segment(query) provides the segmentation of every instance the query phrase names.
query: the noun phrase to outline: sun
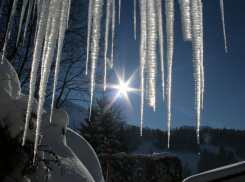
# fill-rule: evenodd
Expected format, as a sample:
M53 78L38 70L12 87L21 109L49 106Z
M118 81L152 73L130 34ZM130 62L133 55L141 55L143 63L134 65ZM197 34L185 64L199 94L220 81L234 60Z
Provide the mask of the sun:
M131 90L130 89L128 86L128 85L127 81L125 84L123 81L120 81L119 85L117 86L118 88L117 87L118 91L118 95L122 94L121 93L126 96L127 95L127 91Z

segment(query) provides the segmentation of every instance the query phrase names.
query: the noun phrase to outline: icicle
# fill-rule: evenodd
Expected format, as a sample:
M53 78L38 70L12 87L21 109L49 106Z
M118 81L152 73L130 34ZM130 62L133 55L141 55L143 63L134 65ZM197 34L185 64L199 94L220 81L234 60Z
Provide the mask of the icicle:
M59 31L58 46L57 50L58 49L57 53L55 69L54 80L53 89L52 98L51 109L50 120L50 124L52 121L53 109L55 97L56 88L58 76L60 63L60 59L62 50L63 43L65 31L67 27L67 21L68 11L70 3L69 4L70 0L63 0L62 2L62 6L60 20Z
M119 23L120 25L120 20L121 8L121 0L119 0L119 16L118 14L119 19Z
M172 78L172 63L174 48L174 1L172 0L165 0L165 6L166 22L167 40L167 94L167 112L168 122L167 120L168 128L168 149L170 145L170 131L171 113L171 96Z
M5 55L5 53L7 46L7 45L11 32L12 27L15 14L16 9L18 2L18 0L14 0L11 11L10 18L9 20L7 29L5 37L4 46L2 52L3 50L2 57L2 61ZM3 61L0 63L3 64Z
M55 44L56 46L56 41L58 30L60 15L61 4L62 0L55 0L57 1L53 1L53 5L51 10L53 14L52 20L51 23L51 29L48 41L49 42L47 50L45 57L45 61L44 70L43 68L44 73L41 76L41 80L39 93L39 97L37 113L36 130L35 142L34 149L34 157L33 161L35 161L35 156L37 152L38 142L40 134L41 121L42 121L43 108L45 97L47 85L47 82L49 77L50 67L51 65L54 52Z
M197 127L196 131L197 137L197 141L198 145L200 143L199 136L200 121L201 101L202 79L201 70L201 43L201 32L200 13L200 4L198 1L200 0L192 0L191 3L191 22L192 28L191 26L192 34L192 42L193 54L194 68L195 82L196 108L196 113Z
M141 22L140 45L140 73L141 83L140 87L141 93L141 123L140 132L140 136L142 136L143 121L143 117L144 101L144 81L145 71L146 53L146 0L141 0L140 2L139 0L140 10L141 18Z
M134 0L134 38L136 41L136 0Z
M68 23L68 22L70 14L71 0L69 0L68 4L69 2L68 6L68 10L67 8L68 13L67 18L67 29L69 24Z
M152 107L155 112L156 96L156 83L157 63L156 47L157 35L157 24L156 19L157 21L155 6L155 0L147 0L147 14L146 18L147 24L147 36L146 45L147 43L146 52L146 70L147 72L146 97L148 107Z
M93 8L92 10L93 4L93 0L90 0L89 2L88 17L88 24L87 39L87 52L86 67L86 74L87 76L88 64L89 55L90 43L91 30L92 22L92 18Z
M22 145L25 145L26 136L28 131L29 123L30 118L32 110L32 106L34 97L35 84L36 80L38 65L39 65L41 49L43 42L45 29L47 22L47 18L46 14L48 14L49 7L50 3L50 1L46 1L46 4L44 1L44 3L40 17L40 21L38 24L38 31L35 38L35 44L34 48L32 65L30 78L29 95L27 110L26 115L26 119L24 132L23 136Z
M19 26L17 39L16 44L16 48L19 40L19 37L21 32L23 19L25 14L26 8L26 6L28 2L28 0L24 0L23 3L22 9L21 12L21 16Z
M179 0L180 7L181 13L182 28L183 36L184 41L191 41L191 27L190 10L190 0Z
M162 15L162 0L156 0L156 7L157 13L158 27L159 43L160 56L161 60L161 69L162 77L161 75L162 81L162 85L163 97L163 101L165 97L164 86L164 49L163 42L164 44L163 37L163 32Z
M114 57L113 59L114 49L114 36L115 32L114 34L115 28L115 13L116 15L115 8L115 0L112 0L112 36L111 51L111 67L113 67Z
M225 48L226 53L227 52L226 37L225 27L224 12L224 7L223 0L220 0L221 15L222 17L223 31L224 36Z
M95 79L97 66L97 62L99 53L100 46L99 48L100 33L101 25L102 11L103 1L101 0L94 0L93 11L93 28L92 33L91 52L91 96L90 111L89 120L90 120L92 108L93 100L93 95L95 87Z
M33 4L33 0L29 0L29 4L27 16L25 26L23 40L23 45L25 40L27 27L28 26L30 17L31 15Z
M111 14L111 0L107 0L106 15L106 19L105 34L105 44L104 59L104 92L106 89L106 74L107 58L108 42L109 33L109 29Z
M4 0L2 0L0 11L0 17L1 19L2 10L4 2Z

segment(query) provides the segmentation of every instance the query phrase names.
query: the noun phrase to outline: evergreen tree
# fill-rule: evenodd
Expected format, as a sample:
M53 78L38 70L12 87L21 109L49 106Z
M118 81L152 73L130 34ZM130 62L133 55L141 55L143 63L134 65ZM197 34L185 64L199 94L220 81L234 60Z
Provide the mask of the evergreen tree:
M111 150L113 153L120 152L128 152L127 144L127 140L126 133L122 127L124 122L123 111L121 105L113 103L111 103L106 93L102 93L101 99L96 99L91 114L90 122L88 118L85 119L85 123L80 122L80 126L79 130L81 135L88 141L96 152L97 153L106 153Z

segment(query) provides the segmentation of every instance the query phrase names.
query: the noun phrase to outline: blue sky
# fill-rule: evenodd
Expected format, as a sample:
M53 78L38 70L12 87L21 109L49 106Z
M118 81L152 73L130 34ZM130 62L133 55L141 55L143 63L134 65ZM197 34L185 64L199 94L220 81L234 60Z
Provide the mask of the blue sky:
M225 19L227 39L228 52L225 51L219 0L203 0L204 34L204 58L205 80L204 103L204 108L201 113L201 125L216 128L224 128L245 129L245 33L245 1L241 0L233 0L235 1L224 0ZM184 125L196 125L195 102L195 87L193 71L192 50L192 46L190 42L183 42L180 15L179 5L177 0L175 0L174 47L172 90L172 115L171 128L178 127ZM123 0L121 12L121 24L118 26L118 11L116 15L116 29L118 50L115 51L114 60L114 69L120 72L125 71L125 79L129 78L133 72L139 68L139 62L140 22L138 5L137 1L137 37L136 41L134 40L133 27L133 1L129 0ZM150 108L144 105L144 126L152 128L167 129L166 101L162 101L161 90L161 76L159 54L158 55L157 92L157 103L155 112ZM127 121L129 124L140 125L140 94L129 93L129 98L131 102L132 108L126 107ZM140 84L139 72L136 73L135 79L130 86L135 88L139 88ZM166 38L165 13L163 14L165 57L165 69L166 67ZM127 103L121 98L122 102L127 106ZM163 2L163 12L165 12L164 1ZM166 68L165 70L165 79L166 77Z

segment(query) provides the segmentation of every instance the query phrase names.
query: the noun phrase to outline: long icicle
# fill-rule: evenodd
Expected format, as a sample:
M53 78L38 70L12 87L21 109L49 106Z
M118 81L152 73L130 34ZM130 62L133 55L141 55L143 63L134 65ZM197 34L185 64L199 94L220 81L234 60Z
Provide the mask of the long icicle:
M111 13L111 0L107 0L106 14L106 18L105 33L105 44L104 59L104 92L106 89L106 77L107 61L107 56L108 46L109 30L110 23Z
M19 40L19 39L22 27L23 19L25 14L26 8L28 1L29 0L24 0L23 3L21 12L21 16L19 26L17 39L16 44L16 48Z
M191 27L190 6L190 0L179 0L180 7L181 13L181 17L182 27L183 37L184 41L191 41Z
M45 29L47 22L47 16L46 16L48 13L50 2L51 1L48 1L44 2L42 10L40 17L40 21L38 24L38 30L35 39L34 50L33 55L33 59L31 69L30 79L29 90L29 96L27 110L26 114L25 127L23 136L22 145L23 147L25 144L26 138L28 130L30 117L31 117L32 107L34 96L35 85L37 73L38 66L40 61L40 57L41 49L43 42Z
M27 16L25 26L23 40L23 44L25 41L26 34L27 28L27 27L29 23L30 18L33 6L33 0L29 0L29 4Z
M44 60L45 58L45 63L43 71L44 72L41 76L41 81L40 86L39 97L37 113L36 130L35 141L34 150L34 154L33 163L35 160L35 158L37 151L38 144L40 133L42 119L43 109L45 98L46 91L48 78L49 78L50 67L52 62L52 60L54 53L54 48L55 48L58 31L59 21L60 16L61 4L62 0L57 0L53 2L53 6L51 10L53 15L51 23L51 29L49 37L49 39L44 41L49 41L49 42L46 54Z
M171 97L172 79L172 64L174 48L174 1L172 0L165 0L165 5L166 23L167 41L167 94L167 116L168 134L168 149L170 146L170 132L171 114Z
M163 47L164 42L163 31L162 14L162 0L156 0L157 19L158 21L158 28L159 44L160 55L161 63L161 72L162 76L161 74L162 82L162 91L163 101L165 98L165 92L164 75L164 45Z
M141 94L141 123L140 132L140 136L142 136L143 120L144 102L144 81L145 71L146 53L146 0L142 0L140 1L139 2L140 7L141 25L140 43L140 74L141 82L140 86Z
M136 41L136 0L134 0L134 38Z
M147 23L147 36L146 45L147 43L146 50L146 69L147 73L146 92L146 99L148 107L152 107L155 112L156 100L156 84L157 64L156 46L157 36L157 19L155 5L155 0L147 0L147 11L146 9L147 15L146 19Z
M113 67L114 59L114 42L115 28L115 14L116 16L115 7L115 0L112 0L112 31L111 29L112 35L111 50L111 67Z
M192 42L193 56L194 66L195 84L196 112L196 128L197 142L199 145L200 141L199 136L200 122L201 102L201 94L202 84L201 86L202 81L201 70L201 48L200 50L201 44L201 38L200 34L201 30L200 17L200 4L198 1L200 0L192 0L191 3L191 20L192 28L191 26L192 34Z
M60 64L60 60L63 44L65 31L67 27L67 19L69 7L70 5L69 0L63 0L62 2L62 6L60 20L59 31L58 44L58 48L56 60L55 71L54 78L53 89L52 98L51 109L50 120L50 124L52 121L53 109L55 98L56 87L58 78L59 68Z
M120 25L120 20L121 8L121 0L119 0L119 14L118 12L119 23Z
M224 5L223 0L220 0L221 15L222 17L223 31L224 36L225 48L226 53L227 52L226 37L225 25L224 14Z
M18 0L14 0L11 11L10 18L8 24L8 25L5 37L4 46L2 52L2 60L1 64L3 64L3 59L5 55L5 50L6 52L7 45L11 32L12 27L15 14L16 8L17 8Z
M101 0L94 0L93 11L93 27L92 34L91 53L91 74L90 78L91 82L91 96L90 109L89 120L90 120L92 109L93 101L93 97L95 86L95 79L97 66L97 62L100 48L99 45L100 35L101 23L102 13L103 1Z
M87 52L86 67L86 74L87 76L88 66L89 55L90 45L90 41L92 22L92 18L93 8L92 10L93 6L93 0L89 0L89 4L88 15L88 23L87 38Z

